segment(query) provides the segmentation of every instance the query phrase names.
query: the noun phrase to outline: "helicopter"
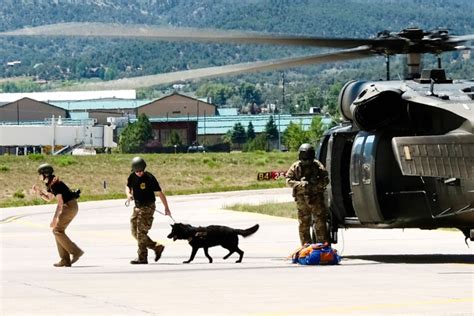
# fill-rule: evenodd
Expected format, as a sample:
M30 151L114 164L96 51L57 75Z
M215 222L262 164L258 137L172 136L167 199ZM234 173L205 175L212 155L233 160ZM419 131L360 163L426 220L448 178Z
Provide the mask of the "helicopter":
M114 89L143 87L189 80L258 71L263 71L370 57L376 55L386 56L387 81L348 81L339 94L338 104L342 119L341 123L324 134L319 144L316 156L327 168L331 180L325 195L330 214L329 226L332 243L337 243L337 233L339 228L418 228L422 229L457 228L464 234L466 243L474 240L474 81L449 79L442 68L439 55L445 52L469 49L464 44L474 39L474 34L453 37L447 30L424 31L418 28L408 28L398 32L382 31L373 38L364 39L279 35L179 28L173 29L139 25L124 25L97 23L62 23L0 33L2 37L19 36L137 38L149 40L222 42L256 44L310 46L342 49L331 53L197 69L96 83L82 84L82 89ZM404 80L390 80L390 55L406 55L408 74ZM423 54L438 55L438 68L426 70L420 69Z

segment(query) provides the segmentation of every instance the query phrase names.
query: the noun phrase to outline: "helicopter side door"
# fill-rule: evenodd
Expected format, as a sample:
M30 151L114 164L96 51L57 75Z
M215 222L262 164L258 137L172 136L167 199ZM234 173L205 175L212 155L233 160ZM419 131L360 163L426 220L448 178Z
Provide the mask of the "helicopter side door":
M352 205L349 181L350 159L350 154L352 146L352 142L355 134L348 127L338 129L330 134L325 136L321 143L317 158L324 164L329 173L330 181L326 193L326 200L335 225L344 224L347 218L354 218L355 216Z
M384 221L384 218L380 208L377 193L375 169L375 165L377 153L377 146L381 135L364 132L359 132L354 140L350 157L350 184L352 195L352 202L355 213L360 223L380 223Z

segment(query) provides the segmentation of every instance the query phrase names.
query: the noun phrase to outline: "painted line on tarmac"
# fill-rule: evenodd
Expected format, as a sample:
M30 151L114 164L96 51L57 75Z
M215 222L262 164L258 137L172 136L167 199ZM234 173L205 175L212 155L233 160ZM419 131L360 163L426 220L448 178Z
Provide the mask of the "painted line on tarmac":
M25 215L13 215L15 216L10 216L0 220L0 224L3 224L12 222L17 220L21 218L27 216Z
M33 213L18 215L14 215L4 218L0 220L0 224L4 224L13 222L18 220L24 217L30 216L48 214L53 212L48 211L47 212Z

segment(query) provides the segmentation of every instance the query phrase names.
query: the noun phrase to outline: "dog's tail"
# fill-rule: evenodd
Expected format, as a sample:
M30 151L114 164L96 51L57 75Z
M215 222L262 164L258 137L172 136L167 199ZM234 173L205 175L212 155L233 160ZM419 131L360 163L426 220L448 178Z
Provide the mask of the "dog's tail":
M257 224L249 228L244 230L240 229L236 229L237 234L244 236L242 237L247 237L251 235L256 232L259 228L259 224Z

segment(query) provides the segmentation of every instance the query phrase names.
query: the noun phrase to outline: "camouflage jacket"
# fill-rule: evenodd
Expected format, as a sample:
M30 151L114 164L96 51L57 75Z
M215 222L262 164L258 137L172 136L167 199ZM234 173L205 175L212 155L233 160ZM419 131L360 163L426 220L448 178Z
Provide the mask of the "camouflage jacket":
M319 193L324 191L329 182L328 172L327 172L322 163L315 159L310 166L303 166L300 160L296 161L289 169L286 174L286 184L293 188L293 196L300 194L308 195L315 194Z

